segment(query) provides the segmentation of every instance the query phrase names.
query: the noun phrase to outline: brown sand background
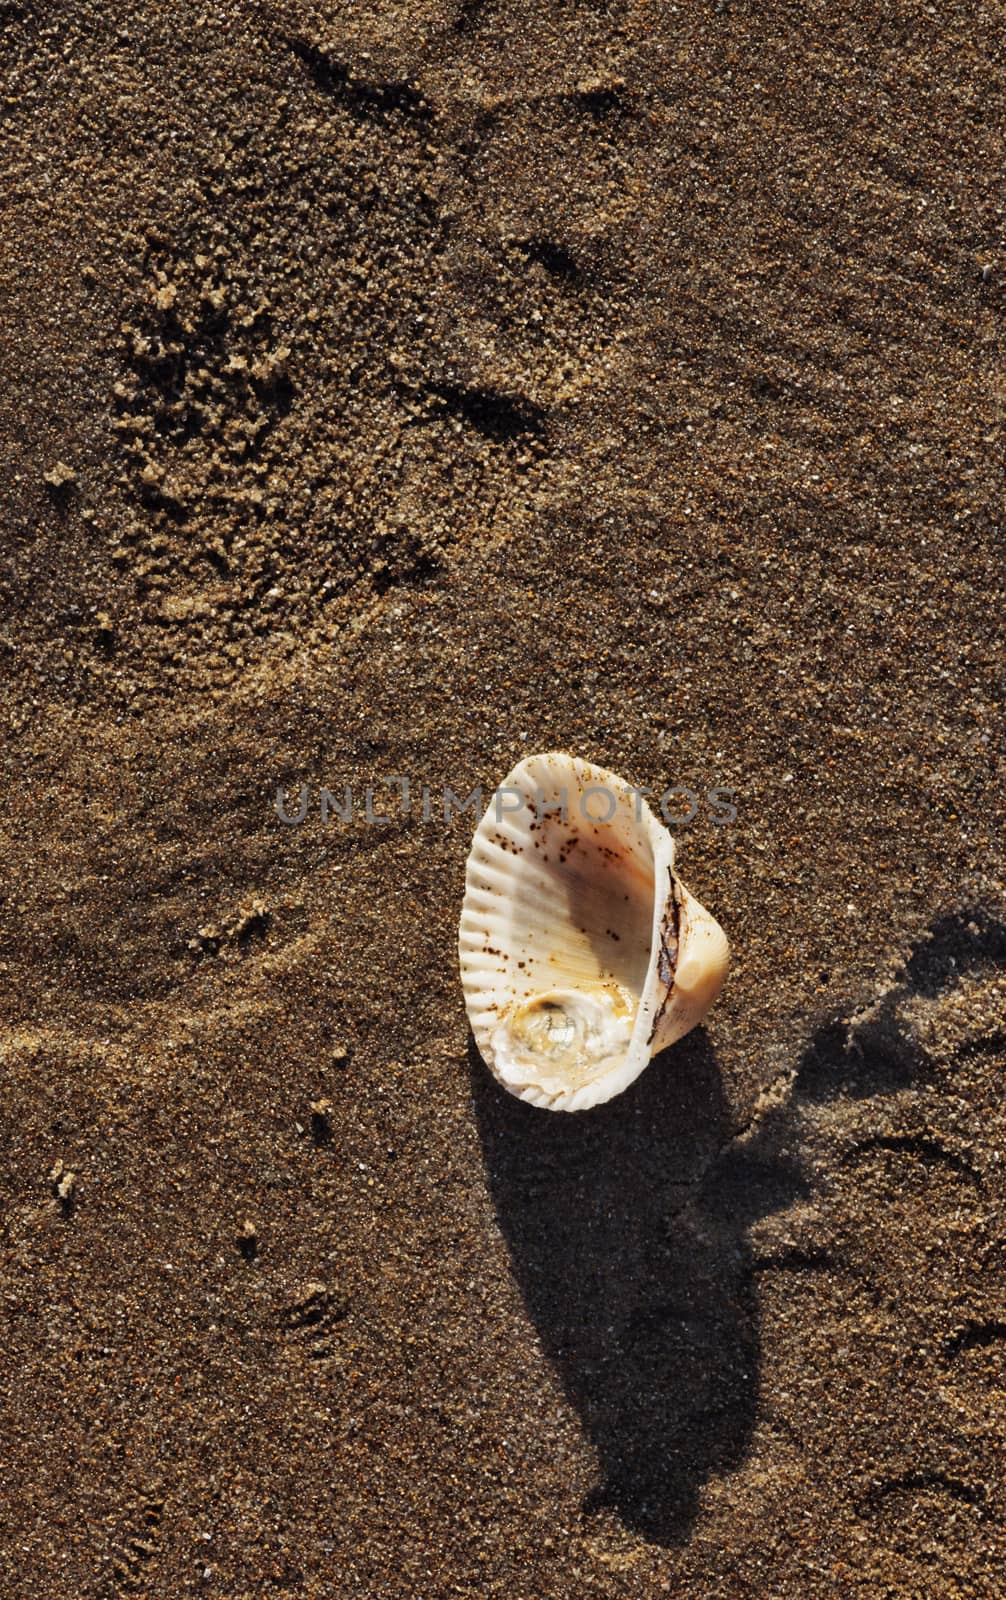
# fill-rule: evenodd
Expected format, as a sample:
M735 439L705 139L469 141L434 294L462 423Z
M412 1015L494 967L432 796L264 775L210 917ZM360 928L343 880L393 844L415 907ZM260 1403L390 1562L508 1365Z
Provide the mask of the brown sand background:
M1000 5L467 0L366 4L2 0L0 16L3 806L1 811L0 1588L5 1600L58 1596L684 1597L708 1600L1006 1595L1003 800L1004 11ZM727 925L737 964L711 1021L614 1104L579 1120L534 1113L496 1093L468 1049L453 943L471 823L320 824L316 790L403 773L433 790L495 784L521 754L558 745L650 786L734 787L737 824L680 829L682 875ZM271 807L277 783L313 786L309 820L285 829Z

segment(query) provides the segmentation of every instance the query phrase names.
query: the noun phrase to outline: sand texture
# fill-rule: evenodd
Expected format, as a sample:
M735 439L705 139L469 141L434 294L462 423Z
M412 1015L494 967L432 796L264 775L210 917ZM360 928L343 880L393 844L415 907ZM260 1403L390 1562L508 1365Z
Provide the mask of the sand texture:
M1003 598L1006 55L1002 7L947 4L668 4L661 0L220 0L0 0L0 720L0 1595L3 1600L350 1600L654 1600L993 1600L1006 1594L1006 955ZM692 787L699 814L676 830L682 878L726 926L736 963L708 1022L616 1100L577 1119L531 1110L499 1091L470 1047L456 967L456 930L473 814L441 816L444 790L491 789L524 754L569 749L652 789ZM284 824L273 801L304 786L306 819ZM736 821L713 820L711 789L734 791ZM345 802L353 813L321 819L321 786Z

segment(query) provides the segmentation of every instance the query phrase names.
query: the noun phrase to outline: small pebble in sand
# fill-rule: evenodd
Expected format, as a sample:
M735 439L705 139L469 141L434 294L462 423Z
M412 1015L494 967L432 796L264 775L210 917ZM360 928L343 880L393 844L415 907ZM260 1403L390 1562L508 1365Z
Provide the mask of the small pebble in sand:
M225 929L227 937L238 944L243 943L254 933L262 933L270 921L270 912L265 902L257 897L242 905Z
M71 467L61 461L57 461L51 469L44 474L44 482L54 489L61 490L76 484L77 480L77 474Z
M334 1109L330 1100L323 1098L311 1102L309 1108L311 1120L311 1132L315 1143L319 1145L330 1143L332 1135L332 1114Z
M61 1159L57 1159L49 1175L49 1179L54 1195L59 1201L65 1213L71 1210L74 1202L76 1190L76 1174L65 1168Z
M248 1261L255 1260L259 1252L259 1243L257 1229L254 1223L249 1220L245 1220L237 1237L236 1244L239 1253Z

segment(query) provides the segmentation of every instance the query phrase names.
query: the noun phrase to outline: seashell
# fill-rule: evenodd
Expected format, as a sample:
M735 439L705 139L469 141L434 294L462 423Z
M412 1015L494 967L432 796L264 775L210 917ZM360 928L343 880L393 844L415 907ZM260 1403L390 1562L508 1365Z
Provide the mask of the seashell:
M574 1112L605 1102L630 1085L651 1059L700 1022L722 988L728 964L728 943L720 926L687 890L674 871L674 841L636 790L612 773L570 755L554 752L527 757L511 771L478 824L468 860L459 935L459 959L467 1013L476 1044L495 1077L513 1094L540 1107Z

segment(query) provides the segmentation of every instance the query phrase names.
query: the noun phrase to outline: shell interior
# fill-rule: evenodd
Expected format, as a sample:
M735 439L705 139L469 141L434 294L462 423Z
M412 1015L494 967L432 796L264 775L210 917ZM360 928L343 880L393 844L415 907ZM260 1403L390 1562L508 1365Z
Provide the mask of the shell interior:
M479 824L470 854L459 941L463 985L473 1033L489 1067L512 1092L539 1105L574 1111L611 1097L635 1077L648 1060L657 994L643 1002L670 883L673 901L673 842L636 793L613 774L563 754L530 757L511 772Z

